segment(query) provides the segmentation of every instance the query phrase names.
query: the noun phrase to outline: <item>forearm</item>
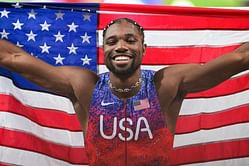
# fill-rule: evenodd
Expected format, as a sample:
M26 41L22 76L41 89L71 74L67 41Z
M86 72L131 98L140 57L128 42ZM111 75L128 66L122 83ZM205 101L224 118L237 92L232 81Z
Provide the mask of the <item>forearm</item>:
M247 69L249 68L249 42L248 42L246 43L245 43L235 50L234 53L240 53L238 54L241 58L242 62L242 66L244 66L246 70Z
M194 92L199 91L206 90L217 85L222 82L228 79L232 76L241 72L249 69L249 43L245 43L235 50L234 51L221 56L203 65L192 64L190 65L184 65L180 69L179 75L182 75L183 80L182 87L183 91L190 92Z
M13 44L5 40L0 40L0 66L2 66L8 68L13 69L14 66L16 66L12 63L14 58L17 56L25 53L24 51Z
M70 89L70 85L68 80L64 77L63 72L60 72L52 66L32 56L20 48L9 42L5 40L0 40L0 66L20 74L27 79L38 85L39 85L54 92L65 96L69 96L67 90Z
M247 42L243 44L238 48L233 52L244 53L248 53L249 51L249 42Z
M38 84L42 84L39 82L45 82L39 78L41 77L46 79L46 75L42 72L50 69L50 65L47 64L36 58L25 52L25 51L11 43L5 40L0 40L0 66L10 70L18 73L30 80Z
M22 49L11 43L5 40L0 40L0 66L8 69L15 72L26 75L35 75L34 72L37 72L34 70L40 70L40 68L36 69L38 65L39 66L45 66L42 68L46 68L49 66L40 60L32 56L26 52Z
M211 80L210 82L214 83L213 84L212 86L216 85L228 79L234 75L249 69L249 42L243 44L242 45L233 51L222 56L206 64L207 68L206 70L207 72L206 77L207 75L207 80Z

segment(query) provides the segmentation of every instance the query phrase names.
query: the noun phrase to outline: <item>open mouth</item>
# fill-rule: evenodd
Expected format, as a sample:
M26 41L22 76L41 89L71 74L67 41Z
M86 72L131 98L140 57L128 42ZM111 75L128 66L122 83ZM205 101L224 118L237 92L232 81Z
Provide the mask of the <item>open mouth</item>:
M117 56L112 59L115 61L126 61L130 60L130 57L126 56Z
M127 62L131 59L133 58L129 55L116 55L112 57L112 61L113 60L117 62Z

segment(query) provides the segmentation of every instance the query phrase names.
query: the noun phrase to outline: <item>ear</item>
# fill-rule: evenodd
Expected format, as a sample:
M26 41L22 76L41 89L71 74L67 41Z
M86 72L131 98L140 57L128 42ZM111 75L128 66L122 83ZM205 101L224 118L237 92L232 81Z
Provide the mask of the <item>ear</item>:
M143 44L143 54L144 56L146 51L147 45L148 44Z

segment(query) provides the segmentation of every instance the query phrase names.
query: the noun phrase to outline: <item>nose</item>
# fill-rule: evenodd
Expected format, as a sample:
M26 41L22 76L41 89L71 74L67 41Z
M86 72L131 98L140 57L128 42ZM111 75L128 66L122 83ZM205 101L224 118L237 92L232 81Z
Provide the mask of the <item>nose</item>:
M116 45L115 51L118 52L126 52L128 49L126 44L125 41L121 40L119 40Z

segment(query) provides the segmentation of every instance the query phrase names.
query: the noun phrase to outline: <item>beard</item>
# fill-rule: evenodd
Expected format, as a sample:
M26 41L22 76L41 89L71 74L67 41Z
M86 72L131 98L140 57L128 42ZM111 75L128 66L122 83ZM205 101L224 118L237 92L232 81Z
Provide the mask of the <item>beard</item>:
M139 67L140 67L141 63L136 62L135 58L134 60L133 58L132 61L130 65L126 67L119 67L114 66L112 62L112 58L110 56L107 58L105 58L105 62L106 66L109 70L111 72L115 75L124 77L128 77L134 74Z

